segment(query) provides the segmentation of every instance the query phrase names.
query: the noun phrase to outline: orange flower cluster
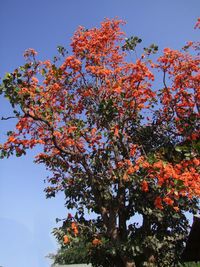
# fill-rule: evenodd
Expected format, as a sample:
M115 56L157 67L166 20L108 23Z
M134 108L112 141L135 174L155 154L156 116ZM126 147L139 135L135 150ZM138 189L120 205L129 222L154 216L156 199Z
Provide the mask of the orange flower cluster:
M161 210L165 209L164 208L163 204L165 203L166 205L171 206L172 206L175 211L177 212L179 211L179 207L178 206L174 206L174 200L167 196L162 199L161 197L157 197L154 202L155 207Z
M98 246L102 244L102 241L100 239L96 238L92 240L92 245L94 246Z
M69 238L67 235L64 235L63 239L63 243L66 244L70 243L70 239Z
M162 69L164 73L164 78L165 86L162 92L161 100L162 104L162 110L161 115L166 121L173 120L176 125L177 129L177 134L187 135L189 139L198 139L200 136L200 131L194 128L192 132L189 130L191 126L190 120L197 121L199 118L200 94L200 78L199 71L200 57L191 55L179 51L166 48L163 55L158 60L159 64L157 66L158 69ZM166 85L166 79L170 77L171 84Z
M149 189L148 182L144 180L143 182L142 180L142 191L146 192L150 190Z
M77 234L79 233L77 224L74 222L72 222L71 226L71 230L72 229L75 236L79 235Z

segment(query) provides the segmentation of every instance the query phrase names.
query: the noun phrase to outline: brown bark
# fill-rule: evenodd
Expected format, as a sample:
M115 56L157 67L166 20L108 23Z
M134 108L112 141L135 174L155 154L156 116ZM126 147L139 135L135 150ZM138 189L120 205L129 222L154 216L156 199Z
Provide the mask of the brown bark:
M110 239L114 242L112 243L116 243L118 239L118 235L117 222L116 211L111 207L110 206L109 214L109 218L107 227L108 235L112 238Z
M119 229L120 237L122 240L126 240L127 236L127 229L126 222L127 218L126 214L125 199L125 188L123 184L119 184L119 197L118 195L119 201L119 208L118 212L119 220Z

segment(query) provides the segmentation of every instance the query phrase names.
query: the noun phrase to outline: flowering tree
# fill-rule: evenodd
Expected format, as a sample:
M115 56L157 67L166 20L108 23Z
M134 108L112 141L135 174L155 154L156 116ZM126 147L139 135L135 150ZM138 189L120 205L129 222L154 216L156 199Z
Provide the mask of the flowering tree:
M6 75L1 86L1 92L10 102L13 108L14 116L2 119L17 118L16 129L8 132L8 139L1 147L1 157L8 157L14 153L18 156L25 154L26 150L39 145L44 151L36 156L36 163L43 163L52 174L49 179L49 186L45 189L48 197L53 196L60 191L64 191L66 198L66 208L76 210L75 216L68 215L63 223L63 227L54 232L64 247L70 248L80 237L85 242L87 250L87 259L95 266L162 266L172 266L179 261L187 232L188 222L184 215L186 211L197 212L197 200L200 194L199 157L200 148L199 133L200 83L199 67L200 59L197 54L198 44L189 41L182 51L166 48L156 62L151 61L149 56L158 49L155 45L145 48L143 54L132 63L127 55L142 41L138 37L124 39L124 34L119 27L124 23L116 19L103 21L100 28L86 29L80 26L72 38L72 55L68 56L64 47L58 47L60 55L52 62L48 60L43 62L36 59L36 52L32 49L27 50L24 55L27 61L25 65ZM134 220L136 214L142 215L142 225L137 225ZM93 213L92 219L87 219L88 211ZM155 77L159 82L154 84Z

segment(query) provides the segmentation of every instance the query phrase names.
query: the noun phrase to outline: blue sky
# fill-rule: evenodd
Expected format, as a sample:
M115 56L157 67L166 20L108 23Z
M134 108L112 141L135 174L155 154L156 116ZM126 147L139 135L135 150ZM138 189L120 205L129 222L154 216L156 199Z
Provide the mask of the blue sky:
M0 33L1 37L0 48L0 77L4 76L5 72L11 71L24 62L22 56L25 49L34 48L39 54L40 59L51 59L56 53L56 45L63 45L69 47L70 38L77 27L82 25L88 28L98 25L105 17L112 18L117 16L128 22L124 29L128 36L136 35L142 38L145 46L152 43L158 44L159 48L170 47L177 49L181 48L187 40L197 40L199 33L193 29L196 20L199 15L200 5L200 0L151 0L95 0L31 0L0 0ZM44 257L49 253L56 250L56 243L51 234L52 228L56 226L55 217L65 217L67 211L64 207L64 198L61 194L54 199L46 200L43 190L46 173L44 167L33 163L35 151L30 151L26 157L5 159L0 161L0 201L1 205L0 222L0 264L4 267L49 267L51 263ZM0 97L0 116L5 116L11 114L11 110L6 100ZM4 121L0 123L0 140L4 139L5 132L13 126L13 122Z

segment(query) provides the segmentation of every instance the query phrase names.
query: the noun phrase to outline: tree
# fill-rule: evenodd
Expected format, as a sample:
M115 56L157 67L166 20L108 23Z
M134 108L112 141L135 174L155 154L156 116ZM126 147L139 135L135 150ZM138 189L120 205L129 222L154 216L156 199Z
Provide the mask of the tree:
M1 86L1 92L10 102L13 108L14 116L2 119L17 118L16 129L8 132L8 139L1 147L1 157L8 157L14 153L18 156L25 154L27 150L39 145L44 151L36 156L36 163L43 163L53 176L48 179L49 185L45 190L48 197L54 196L59 191L64 191L66 198L66 208L77 210L74 216L69 215L63 222L63 227L54 232L58 238L68 249L79 236L85 242L87 251L87 261L96 266L175 266L180 259L188 229L188 222L185 216L186 210L195 213L198 207L198 198L200 194L199 157L200 148L199 131L200 85L198 47L198 43L188 42L183 50L179 51L168 48L164 49L163 53L154 63L149 56L158 50L157 45L151 45L133 62L128 55L142 41L138 37L124 38L124 34L121 30L122 21L115 19L111 20L107 19L102 23L100 28L86 29L80 26L71 40L72 53L69 57L64 47L58 46L59 58L55 57L53 62L48 60L43 62L36 59L36 52L32 49L27 50L24 55L27 61L25 65L6 75ZM137 225L134 221L136 213L142 215L142 225ZM93 213L92 219L87 217L88 211ZM159 85L154 82L155 77Z

